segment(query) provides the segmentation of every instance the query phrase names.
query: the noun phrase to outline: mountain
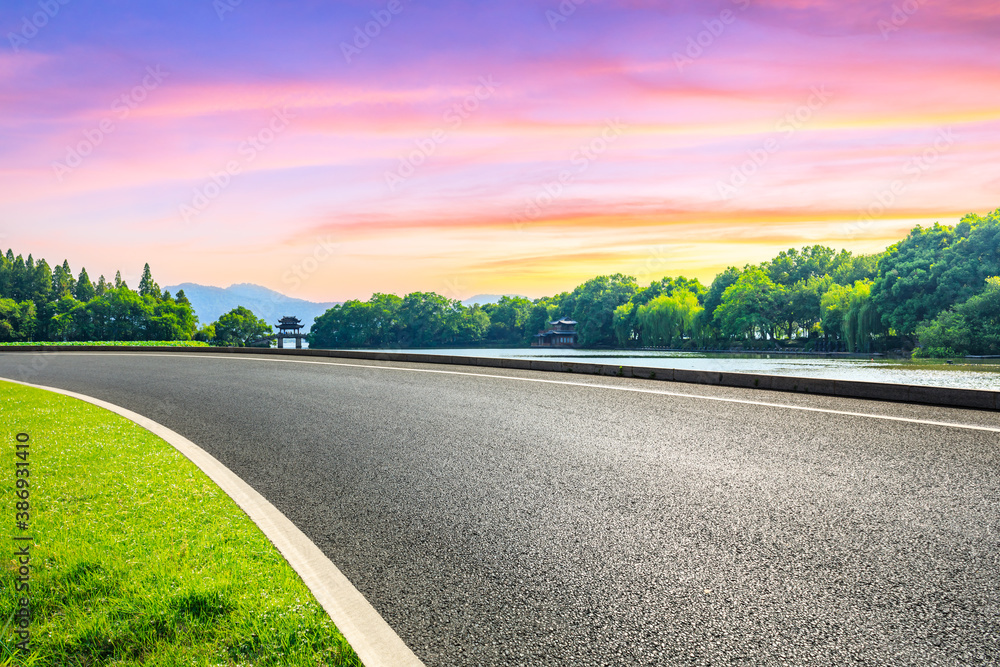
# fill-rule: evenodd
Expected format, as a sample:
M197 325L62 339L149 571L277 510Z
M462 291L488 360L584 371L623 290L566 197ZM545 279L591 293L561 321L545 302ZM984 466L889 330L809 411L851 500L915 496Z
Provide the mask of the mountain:
M520 297L524 295L509 294L507 295L480 294L469 298L462 301L462 305L469 307L475 305L493 304L499 302L503 296Z
M220 316L239 306L246 307L273 326L282 316L296 316L302 321L304 333L308 331L316 317L324 313L339 302L328 302L320 303L289 297L270 289L254 284L238 284L225 288L188 283L165 287L173 296L182 289L192 305L201 325L206 325L216 321Z

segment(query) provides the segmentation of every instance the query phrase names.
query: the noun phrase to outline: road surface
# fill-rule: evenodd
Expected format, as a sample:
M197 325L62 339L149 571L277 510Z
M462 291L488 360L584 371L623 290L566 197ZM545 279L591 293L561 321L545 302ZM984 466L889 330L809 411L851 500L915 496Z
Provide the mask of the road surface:
M1000 414L628 379L435 365L230 355L130 353L0 353L0 376L89 394L141 413L193 440L258 490L321 548L427 665L888 664L986 664L1000 660L1000 434Z

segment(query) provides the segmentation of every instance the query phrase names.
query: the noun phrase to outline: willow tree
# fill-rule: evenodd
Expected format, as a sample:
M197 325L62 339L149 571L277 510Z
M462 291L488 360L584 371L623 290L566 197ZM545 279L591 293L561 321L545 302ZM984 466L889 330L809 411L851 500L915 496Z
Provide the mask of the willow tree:
M613 327L617 342L622 347L628 347L634 344L638 336L636 329L636 323L637 311L643 307L635 308L635 305L631 300L615 309L613 316Z
M842 329L848 345L848 349L853 352L870 352L874 337L882 332L882 322L871 296L872 281L863 280L856 282L850 290L847 306L843 314Z
M636 318L642 334L642 340L648 344L661 343L669 347L687 337L696 338L700 333L701 316L703 309L695 293L687 290L679 290L670 295L662 294L638 309Z

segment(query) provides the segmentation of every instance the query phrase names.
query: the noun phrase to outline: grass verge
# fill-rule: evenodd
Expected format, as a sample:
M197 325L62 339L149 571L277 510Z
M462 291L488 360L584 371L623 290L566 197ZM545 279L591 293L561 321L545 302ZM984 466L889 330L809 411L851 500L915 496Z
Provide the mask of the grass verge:
M196 467L169 444L130 421L88 403L45 391L0 381L0 438L0 491L5 542L2 561L4 585L0 595L0 667L17 665L73 667L154 665L232 667L360 665L360 661L297 574L237 505ZM13 537L32 535L29 602L31 612L29 652L18 650L14 619L23 593L13 590L20 566L12 554L24 544ZM17 529L15 502L30 502L27 531ZM28 479L28 500L17 499L15 479ZM29 434L28 448L16 449L17 433ZM28 476L16 477L17 462L27 463Z

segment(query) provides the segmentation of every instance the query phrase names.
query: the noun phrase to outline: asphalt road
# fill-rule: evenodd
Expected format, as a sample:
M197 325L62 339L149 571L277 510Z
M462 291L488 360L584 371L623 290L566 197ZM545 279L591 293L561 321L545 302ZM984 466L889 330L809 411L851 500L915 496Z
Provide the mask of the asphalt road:
M230 355L212 356L0 353L0 376L89 394L146 415L193 440L257 489L319 545L427 665L915 664L996 664L1000 653L1000 433L802 410L794 406L1000 427L999 414L626 379L438 366L322 360L301 363ZM631 388L786 404L778 407L603 388Z

